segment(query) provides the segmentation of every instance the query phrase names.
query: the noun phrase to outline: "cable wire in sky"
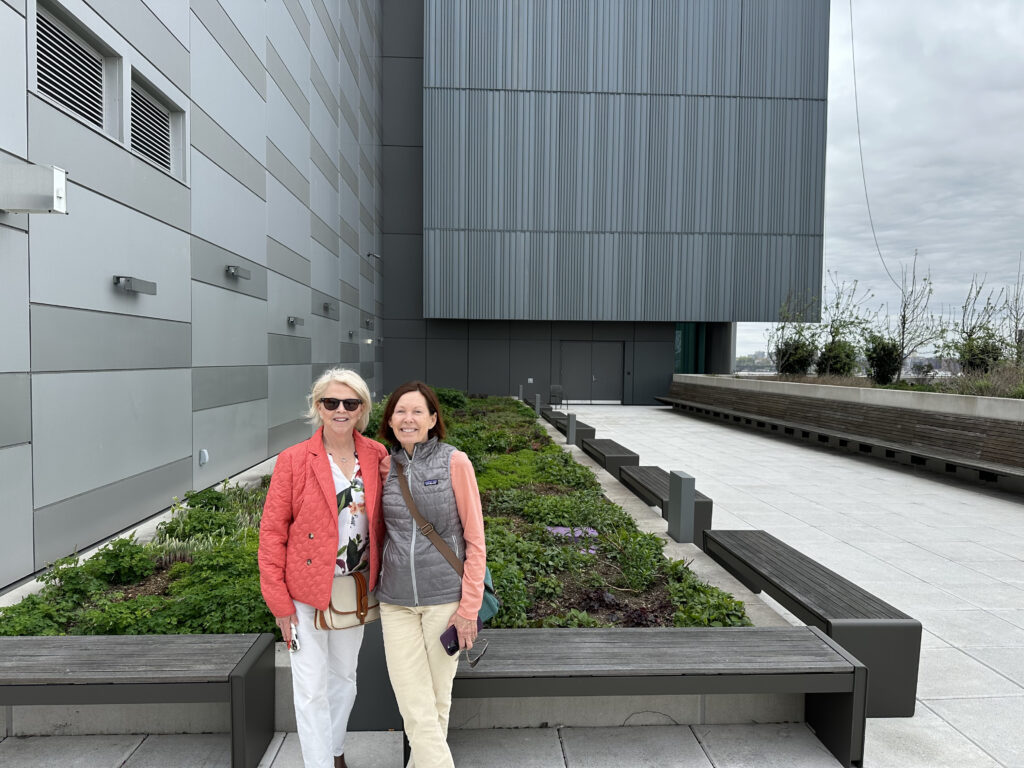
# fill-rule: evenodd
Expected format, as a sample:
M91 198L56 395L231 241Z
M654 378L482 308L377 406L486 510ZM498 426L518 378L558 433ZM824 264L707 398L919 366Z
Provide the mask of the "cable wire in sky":
M872 214L867 184L862 141L857 80L854 38L853 5L853 0L849 0L851 59L852 64L856 122L859 154L865 200L870 228L878 256L887 275L896 287L902 290L901 284L894 279L886 263L880 248Z

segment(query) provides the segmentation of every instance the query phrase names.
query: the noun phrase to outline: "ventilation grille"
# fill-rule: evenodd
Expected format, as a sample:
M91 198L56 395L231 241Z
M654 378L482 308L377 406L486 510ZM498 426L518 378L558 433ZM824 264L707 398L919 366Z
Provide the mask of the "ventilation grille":
M167 170L171 171L171 130L169 114L133 81L131 95L131 148Z
M103 129L103 60L97 53L81 43L50 18L39 11L37 15L37 83L40 91L99 128Z

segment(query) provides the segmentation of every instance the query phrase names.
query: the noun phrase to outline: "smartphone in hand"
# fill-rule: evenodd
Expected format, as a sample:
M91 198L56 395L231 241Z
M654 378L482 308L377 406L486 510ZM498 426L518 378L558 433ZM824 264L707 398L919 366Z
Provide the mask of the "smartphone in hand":
M457 631L454 624L446 629L440 636L440 641L445 650L448 655L454 655L458 653L460 649ZM482 628L482 621L477 617L477 627L478 633Z

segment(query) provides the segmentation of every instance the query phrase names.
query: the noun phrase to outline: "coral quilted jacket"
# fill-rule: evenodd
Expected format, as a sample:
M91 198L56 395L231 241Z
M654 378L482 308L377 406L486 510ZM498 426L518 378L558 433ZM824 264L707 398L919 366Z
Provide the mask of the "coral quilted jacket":
M261 590L270 611L277 618L295 613L294 599L324 610L329 602L338 548L338 510L333 480L326 450L322 443L322 428L308 440L290 447L278 456L266 499L260 530L259 559ZM381 512L381 483L378 464L388 454L384 446L355 432L354 437L365 489L365 509L368 516L370 536L370 589L375 589L380 570L382 545L384 540L384 521Z

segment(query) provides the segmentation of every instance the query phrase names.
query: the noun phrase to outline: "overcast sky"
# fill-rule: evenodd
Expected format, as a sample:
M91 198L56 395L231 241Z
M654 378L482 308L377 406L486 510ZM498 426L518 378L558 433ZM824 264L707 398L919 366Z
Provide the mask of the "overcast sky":
M901 264L908 264L917 248L919 272L930 270L935 286L934 309L961 305L973 274L987 277L987 287L1014 283L1024 243L1024 0L852 0L858 94L867 186L878 242L890 272L898 279ZM895 309L899 294L889 280L873 243L866 207L858 152L850 35L850 0L832 0L824 236L824 267L873 294L872 307L886 301ZM739 324L737 355L765 349L764 323Z

